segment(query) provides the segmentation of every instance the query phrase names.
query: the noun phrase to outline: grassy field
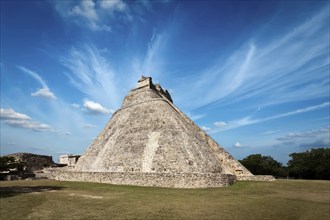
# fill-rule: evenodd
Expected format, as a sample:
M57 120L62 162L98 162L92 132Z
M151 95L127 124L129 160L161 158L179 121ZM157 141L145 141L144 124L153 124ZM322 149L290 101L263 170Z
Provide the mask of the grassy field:
M50 180L27 180L19 181L1 182L0 215L0 220L15 219L318 219L330 219L329 213L330 201L330 181L283 180L272 182L238 182L229 188L199 189L175 189L111 185L94 183L62 182Z

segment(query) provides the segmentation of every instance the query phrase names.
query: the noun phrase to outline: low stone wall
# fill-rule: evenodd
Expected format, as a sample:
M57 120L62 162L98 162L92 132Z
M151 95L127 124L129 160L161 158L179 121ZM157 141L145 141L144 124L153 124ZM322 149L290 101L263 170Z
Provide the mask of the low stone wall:
M275 180L274 176L270 175L256 175L252 176L237 176L237 180L240 181L275 181Z
M198 188L221 187L226 187L233 184L236 180L236 176L231 174L209 173L157 173L123 172L75 172L67 170L55 169L49 170L45 174L48 178L57 180L62 181L74 181L95 182L122 185L154 186L157 187L184 188Z

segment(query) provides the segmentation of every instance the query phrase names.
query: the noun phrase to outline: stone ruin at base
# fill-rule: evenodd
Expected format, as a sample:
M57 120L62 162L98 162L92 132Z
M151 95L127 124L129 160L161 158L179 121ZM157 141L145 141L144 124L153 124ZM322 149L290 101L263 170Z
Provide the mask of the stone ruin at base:
M63 166L74 167L80 157L80 155L67 154L65 155L60 155L59 158L59 164Z
M273 176L255 176L227 152L173 104L171 97L167 90L163 90L159 84L153 85L151 77L142 77L138 82L138 87L132 90L125 98L120 109L114 113L104 129L79 159L74 168L59 168L48 171L48 176L57 180L70 181L82 181L129 185L188 188L221 187L231 185L237 180L272 180Z

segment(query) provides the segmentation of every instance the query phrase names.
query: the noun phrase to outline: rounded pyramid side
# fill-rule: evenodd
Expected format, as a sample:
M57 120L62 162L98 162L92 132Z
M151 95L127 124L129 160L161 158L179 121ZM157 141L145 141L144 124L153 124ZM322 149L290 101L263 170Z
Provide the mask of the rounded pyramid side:
M245 176L253 176L253 174L246 168L220 145L214 140L202 129L198 126L187 116L174 105L170 101L169 105L171 105L181 116L183 121L184 120L188 124L201 141L206 143L216 156L220 162L221 164L222 169L222 173L229 174Z
M163 90L159 85L153 86L150 76L139 81L138 88L132 90L128 96L126 96L120 109L114 113L107 125L78 161L75 167L75 171L92 172L127 172L188 173L220 173L247 176L254 176L250 172L219 145L208 135L174 105L168 92Z
M182 116L168 101L151 89L133 91L125 99L122 108L115 113L104 129L78 161L74 170L88 172L161 172L184 173L221 173L222 169L218 159L212 150L205 141L201 140L191 125L186 120L182 120Z

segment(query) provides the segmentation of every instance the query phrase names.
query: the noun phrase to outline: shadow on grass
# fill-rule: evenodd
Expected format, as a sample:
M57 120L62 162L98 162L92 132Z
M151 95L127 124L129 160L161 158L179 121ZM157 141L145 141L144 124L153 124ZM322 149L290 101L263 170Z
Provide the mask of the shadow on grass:
M66 187L50 186L11 186L7 187L0 187L0 198L3 198L10 197L26 193L39 193L49 191L56 191L64 189Z

